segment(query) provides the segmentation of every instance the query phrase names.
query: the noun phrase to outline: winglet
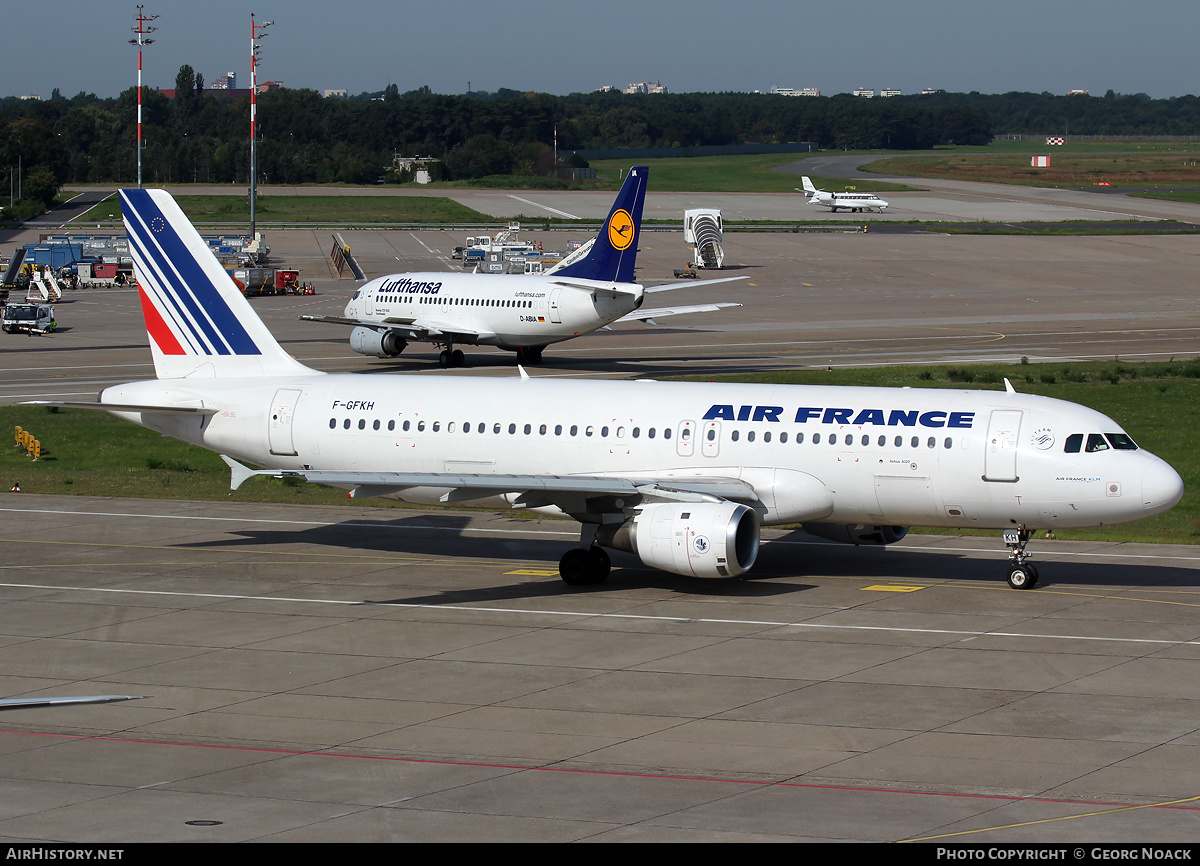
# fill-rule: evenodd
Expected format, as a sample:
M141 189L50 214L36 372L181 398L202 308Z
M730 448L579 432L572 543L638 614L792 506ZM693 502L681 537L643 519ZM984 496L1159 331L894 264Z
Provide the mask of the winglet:
M1006 376L1003 381L1005 385L1006 391L1009 394L1013 394L1017 393L1014 388L1009 379Z
M518 368L520 376L523 381L531 379L522 365L518 364Z

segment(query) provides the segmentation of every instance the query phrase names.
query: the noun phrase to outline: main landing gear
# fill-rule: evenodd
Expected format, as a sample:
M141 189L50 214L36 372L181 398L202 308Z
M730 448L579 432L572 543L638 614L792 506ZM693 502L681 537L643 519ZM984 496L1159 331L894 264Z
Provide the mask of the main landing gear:
M1025 548L1031 536L1030 532L1024 523L1019 528L1004 530L1004 542L1009 549L1009 566L1007 580L1010 587L1014 589L1032 589L1038 582L1038 572L1036 567L1029 563Z
M598 525L594 524L582 524L580 546L569 550L561 557L559 565L560 578L567 584L573 586L597 585L607 579L611 568L611 561L609 555L602 547L594 542Z
M607 552L596 544L589 548L574 548L567 551L560 560L559 569L561 579L570 586L594 585L602 582L608 577L611 567L611 561Z
M525 365L536 365L541 363L542 359L543 346L524 346L518 347L516 351L518 363Z
M442 367L465 367L465 356L462 351L448 347L440 352L439 357L439 365Z

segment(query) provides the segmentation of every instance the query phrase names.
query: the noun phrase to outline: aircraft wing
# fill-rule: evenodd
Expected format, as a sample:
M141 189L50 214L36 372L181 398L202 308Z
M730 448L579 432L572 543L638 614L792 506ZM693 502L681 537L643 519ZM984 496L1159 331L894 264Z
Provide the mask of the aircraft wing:
M18 698L0 699L0 710L27 708L38 708L59 705L97 704L139 699L143 696L111 695L96 695L94 696L71 696L28 698Z
M399 334L409 341L428 341L449 335L461 342L474 342L482 338L493 338L495 333L464 328L458 324L451 325L434 322L421 322L411 319L389 317L381 320L370 320L333 316L319 316L303 315L298 318L302 320L369 328L378 331L391 331Z
M614 323L633 321L646 321L652 324L656 324L655 319L676 315L705 312L713 312L725 308L742 306L741 304L729 302L717 303L637 310L617 319Z
M256 476L302 478L309 482L340 486L352 486L350 496L354 498L391 495L415 487L445 488L441 502L459 502L510 494L513 507L528 508L555 506L567 513L610 511L648 501L712 501L716 499L757 501L753 486L737 479L695 477L663 478L632 478L597 476L510 475L488 474L368 472L364 471L251 469L222 454L222 459L231 469L231 489L235 490L248 479ZM611 502L615 499L623 500L621 506Z
M734 276L730 277L717 278L697 281L693 280L646 287L644 292L647 294L674 290L733 281L749 279L749 276Z

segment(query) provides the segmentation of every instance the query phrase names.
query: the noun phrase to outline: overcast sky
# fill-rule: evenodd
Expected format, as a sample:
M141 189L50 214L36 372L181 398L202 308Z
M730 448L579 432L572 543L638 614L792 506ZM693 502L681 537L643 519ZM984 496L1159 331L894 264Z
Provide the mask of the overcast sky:
M153 87L172 87L180 65L189 63L209 81L234 70L241 88L249 85L250 13L274 22L263 42L259 78L316 90L343 89L355 94L397 84L402 92L427 85L440 94L506 88L564 94L657 79L672 92L768 90L772 87L817 87L825 96L861 87L985 92L1090 90L1091 94L1144 92L1156 98L1200 93L1200 0L859 0L821 3L796 0L613 0L587 4L545 0L459 0L449 3L398 3L393 0L306 0L147 2L146 13L159 15L154 44L145 49L143 83ZM71 0L44 0L6 10L0 96L89 92L109 98L136 84L136 48L129 45L137 4Z

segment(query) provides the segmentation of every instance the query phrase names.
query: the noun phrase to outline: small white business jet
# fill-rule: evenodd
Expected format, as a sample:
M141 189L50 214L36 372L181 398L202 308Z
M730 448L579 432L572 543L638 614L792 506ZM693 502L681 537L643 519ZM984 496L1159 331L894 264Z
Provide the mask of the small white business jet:
M1001 529L1010 552L1007 581L1015 589L1030 589L1040 577L1024 551L1032 528L1052 529L1121 523L1160 514L1181 500L1183 480L1167 463L1138 446L1113 419L1081 405L1013 391L750 384L573 380L458 376L328 374L305 367L280 347L166 191L126 189L121 198L157 379L104 388L97 403L56 402L49 405L95 407L170 436L220 453L231 467L233 488L255 475L300 478L347 489L352 497L383 496L423 503L491 504L568 515L582 523L580 545L563 554L559 573L569 585L602 582L611 569L606 547L632 552L648 566L683 575L732 578L751 569L758 555L761 525L802 524L809 533L852 544L888 544L903 538L909 525Z
M351 326L350 346L360 354L383 358L398 356L411 341L429 342L443 347L438 359L442 367L465 365L465 355L456 345L491 345L516 352L519 363L539 364L545 346L589 333L619 321L651 321L676 315L713 311L742 305L728 302L641 310L645 294L742 279L731 277L644 287L633 280L648 173L647 167L632 167L601 230L584 256L546 275L491 275L433 272L393 274L370 281L355 291L341 316L299 316L303 320Z
M840 209L852 212L876 211L881 212L889 206L888 202L871 193L828 192L816 188L808 176L802 176L803 189L795 189L804 193L810 204L827 207L835 213Z

